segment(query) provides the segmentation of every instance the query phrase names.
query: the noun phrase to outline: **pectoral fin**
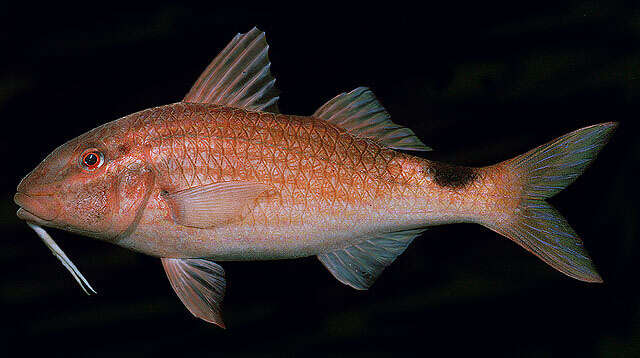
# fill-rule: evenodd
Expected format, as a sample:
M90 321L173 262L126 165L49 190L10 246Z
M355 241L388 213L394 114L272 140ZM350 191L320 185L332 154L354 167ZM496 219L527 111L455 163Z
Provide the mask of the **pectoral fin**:
M168 278L172 287L182 302L193 315L208 322L213 323L223 328L226 328L222 319L221 312L221 307L224 296L226 284L223 268L215 263L204 259L186 259L162 258L162 263Z
M356 245L324 254L318 255L318 258L323 264L333 275L337 279L344 284L359 290L365 290L369 288L386 267L392 263L399 255L403 253L412 241L426 229L415 229L406 231L390 233L368 239Z
M200 228L209 228L242 219L246 214L252 210L259 196L268 191L268 186L256 182L235 181L231 182L223 182L210 184L163 195L171 211L173 219L181 225Z

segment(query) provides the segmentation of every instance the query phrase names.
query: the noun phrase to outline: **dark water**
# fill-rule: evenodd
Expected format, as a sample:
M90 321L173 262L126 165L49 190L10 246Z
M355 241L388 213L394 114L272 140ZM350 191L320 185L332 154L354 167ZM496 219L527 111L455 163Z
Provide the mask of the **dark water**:
M0 303L3 309L0 340L3 353L25 355L113 357L203 354L207 356L459 356L640 356L638 189L636 173L640 166L638 132L638 101L640 97L640 13L633 2L585 1L430 5L418 8L370 2L361 6L320 3L283 6L239 2L191 7L159 1L148 5L61 7L40 7L27 2L0 3L0 118L6 129L0 133L0 149L4 162L1 183ZM431 229L389 268L369 291L357 292L337 283L315 258L274 262L224 263L229 282L225 309L226 331L192 318L173 294L158 260L52 229L54 237L100 293L88 298L35 235L16 218L12 195L19 180L57 145L100 124L138 110L180 100L201 71L234 34L256 25L267 32L274 72L282 92L280 106L283 113L309 114L337 93L362 85L370 86L398 123L411 127L434 151L428 157L458 164L483 165L504 160L573 129L604 121L621 121L619 130L594 164L576 183L551 200L582 237L606 283L600 285L586 284L565 277L509 241L475 225L455 225Z

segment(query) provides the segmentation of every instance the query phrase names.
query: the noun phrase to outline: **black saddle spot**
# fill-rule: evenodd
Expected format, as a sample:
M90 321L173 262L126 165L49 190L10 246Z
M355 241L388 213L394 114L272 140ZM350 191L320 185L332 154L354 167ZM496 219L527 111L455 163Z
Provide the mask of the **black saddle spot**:
M443 187L456 188L463 188L475 180L478 176L477 171L475 168L451 165L437 162L431 162L428 170L436 184Z

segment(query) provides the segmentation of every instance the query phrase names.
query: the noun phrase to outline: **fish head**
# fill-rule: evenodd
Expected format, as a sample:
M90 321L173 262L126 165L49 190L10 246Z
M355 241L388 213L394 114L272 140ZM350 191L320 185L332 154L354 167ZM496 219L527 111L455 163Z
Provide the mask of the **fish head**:
M101 239L112 240L126 233L135 222L148 198L153 184L153 177L150 170L145 167L144 154L139 150L134 150L131 143L123 135L115 136L110 134L114 128L102 126L82 135L60 146L51 153L19 183L14 200L20 207L17 213L19 218L38 225L57 228Z

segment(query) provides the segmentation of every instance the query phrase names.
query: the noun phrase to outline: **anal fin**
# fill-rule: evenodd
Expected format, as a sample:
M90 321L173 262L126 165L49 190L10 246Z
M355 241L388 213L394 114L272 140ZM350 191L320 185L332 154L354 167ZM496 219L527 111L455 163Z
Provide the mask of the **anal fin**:
M386 267L392 263L399 255L403 253L412 241L416 237L427 229L415 229L406 231L396 232L385 234L368 239L347 248L318 255L318 258L323 264L333 275L337 279L344 284L359 290L364 290L369 288Z
M215 263L204 259L186 259L162 258L161 260L166 273L172 287L182 302L193 315L208 322L213 323L223 328L226 328L222 319L221 312L222 303L224 296L226 284L223 268Z

